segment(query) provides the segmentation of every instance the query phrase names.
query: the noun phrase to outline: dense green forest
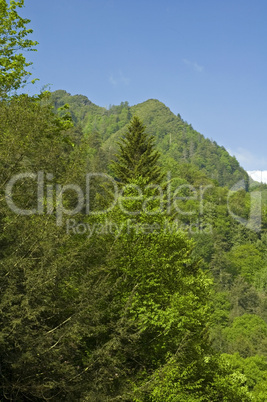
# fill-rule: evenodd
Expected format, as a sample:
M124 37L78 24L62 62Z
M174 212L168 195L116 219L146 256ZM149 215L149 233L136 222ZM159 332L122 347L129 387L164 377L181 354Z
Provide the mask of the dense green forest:
M161 152L161 165L177 174L178 170L186 170L190 167L191 174L199 175L199 171L215 181L221 186L226 185L230 186L243 179L247 180L247 174L240 166L235 157L231 157L225 148L219 146L213 141L208 139L193 129L191 125L184 121L180 115L176 116L162 103L155 99L151 99L143 103L130 107L128 102L123 102L118 106L111 106L107 109L97 106L88 100L87 96L79 95L72 96L64 90L59 90L52 93L52 101L56 109L68 103L74 123L84 134L93 136L99 143L101 150L105 151L106 159L110 159L116 150L116 143L119 137L124 134L132 116L138 115L147 127L147 133L154 136L157 149ZM105 168L108 169L108 163Z
M22 86L27 75L25 58L14 55L18 47L32 49L36 43L26 40L28 21L21 19L15 11L24 2L13 2L9 10L5 1L0 0L1 12L0 73L0 333L0 399L14 401L124 401L130 402L267 401L267 186L249 181L247 174L235 159L213 141L205 138L156 99L132 106L125 102L107 109L97 106L82 95L72 96L63 90L34 96L18 95L12 92Z

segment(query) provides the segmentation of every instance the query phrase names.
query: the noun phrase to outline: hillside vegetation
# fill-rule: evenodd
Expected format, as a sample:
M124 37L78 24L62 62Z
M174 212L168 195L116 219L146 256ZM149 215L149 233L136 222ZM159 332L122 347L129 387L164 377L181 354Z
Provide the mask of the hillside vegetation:
M65 91L59 90L52 93L52 101L56 108L61 107L65 104L69 105L69 110L76 125L81 127L82 131L85 135L91 135L99 141L98 147L100 147L106 152L108 161L116 151L116 143L120 136L124 135L130 120L132 116L136 115L145 123L147 133L154 136L156 148L162 153L161 163L164 168L174 171L186 169L193 171L200 171L209 178L214 180L221 186L231 186L242 179L248 180L247 174L240 166L236 158L229 155L225 148L217 145L214 141L207 139L181 118L179 114L175 115L162 103L155 99L151 99L137 105L130 107L127 102L123 102L118 106L111 106L107 109L95 105L83 95L72 96Z
M0 211L0 401L177 402L263 402L267 400L267 196L266 186L255 183L251 187L246 174L235 159L213 141L206 139L156 99L131 107L125 102L107 109L96 106L83 95L71 96L64 90L32 96L13 93L27 82L29 64L24 57L24 50L34 50L36 43L26 38L32 31L26 28L30 20L21 18L17 12L24 4L24 0L8 2L1 0L0 28Z

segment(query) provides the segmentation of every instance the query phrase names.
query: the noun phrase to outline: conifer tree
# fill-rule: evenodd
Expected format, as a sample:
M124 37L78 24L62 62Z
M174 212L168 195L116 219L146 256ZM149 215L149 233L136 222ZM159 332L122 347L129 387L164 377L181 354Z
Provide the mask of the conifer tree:
M157 164L158 160L160 156L159 152L154 149L154 139L145 132L145 127L138 117L134 116L130 123L128 130L124 138L121 139L119 143L119 151L116 157L116 161L112 161L112 169L116 178L123 183L128 183L141 176L145 180L147 184L159 184L162 180L162 174Z

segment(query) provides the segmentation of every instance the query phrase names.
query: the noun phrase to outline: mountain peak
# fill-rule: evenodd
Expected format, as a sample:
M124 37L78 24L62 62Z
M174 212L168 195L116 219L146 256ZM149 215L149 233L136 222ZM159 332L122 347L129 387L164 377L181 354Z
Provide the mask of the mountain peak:
M108 109L98 106L89 101L87 97L82 95L78 95L72 96L63 90L52 93L52 101L57 108L63 104L68 103L70 107L70 112L73 118L75 124L79 124L86 135L96 133L101 140L101 149L106 151L107 158L111 157L112 153L116 153L116 141L125 134L129 123L132 116L136 115L142 120L146 127L147 134L153 136L155 140L155 145L162 156L161 162L168 170L179 170L178 166L185 165L186 170L190 170L190 165L196 173L199 169L202 173L222 186L231 186L240 180L245 178L247 181L247 174L240 166L237 160L229 155L225 148L219 146L214 142L206 138L198 132L188 123L182 119L180 115L176 115L163 103L156 99L149 99L133 106L129 107L128 102L124 102L119 106L114 106Z

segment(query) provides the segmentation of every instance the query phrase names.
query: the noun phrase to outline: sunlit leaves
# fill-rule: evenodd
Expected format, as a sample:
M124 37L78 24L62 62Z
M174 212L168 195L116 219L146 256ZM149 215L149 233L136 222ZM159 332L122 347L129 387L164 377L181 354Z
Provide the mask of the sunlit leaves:
M27 82L27 78L32 74L27 69L32 63L27 61L23 53L29 50L35 51L36 42L27 38L28 35L32 33L32 29L27 29L26 27L30 20L20 17L16 9L24 6L24 0L15 1L11 0L9 6L6 0L0 0L0 98L6 97L12 90L16 90Z

